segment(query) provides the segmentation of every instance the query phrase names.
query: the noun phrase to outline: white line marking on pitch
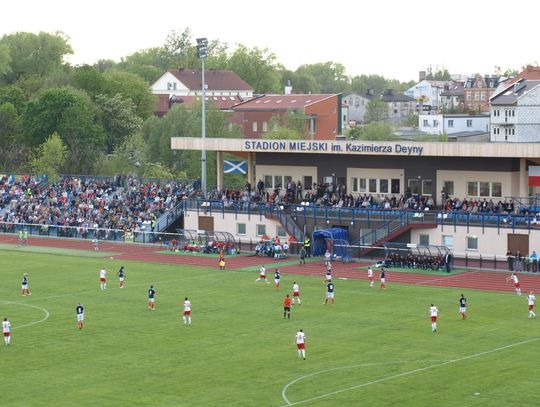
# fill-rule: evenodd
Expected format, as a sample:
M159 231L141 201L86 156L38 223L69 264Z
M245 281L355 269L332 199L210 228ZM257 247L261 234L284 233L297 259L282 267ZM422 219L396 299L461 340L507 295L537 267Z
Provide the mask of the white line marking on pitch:
M43 312L45 315L41 320L32 322L26 324L14 326L12 329L17 329L26 327L38 324L43 322L48 319L50 315L49 311L44 308L34 305L21 302L0 301L0 303L9 304L20 305L34 308L39 310Z
M448 279L460 276L465 273L468 277L469 276L473 274L479 273L479 271L473 271L471 272L459 273L457 274L446 276L436 279L430 280L426 280L415 283L416 285L421 284L430 283L438 281L448 280Z
M456 359L454 359L417 369L389 376L369 382L364 383L328 393L318 396L303 400L292 402L286 397L286 391L288 387L304 379L312 376L330 371L342 369L351 368L351 366L324 370L303 376L292 381L285 385L282 391L282 397L286 404L280 407L291 406L306 403L356 389L379 383L393 379L402 377L434 368L474 358L488 354L540 340L540 337L531 339L508 345L471 355ZM398 363L399 362L390 362L387 364ZM409 361L410 363L414 363L416 361ZM371 364L365 364L366 367Z

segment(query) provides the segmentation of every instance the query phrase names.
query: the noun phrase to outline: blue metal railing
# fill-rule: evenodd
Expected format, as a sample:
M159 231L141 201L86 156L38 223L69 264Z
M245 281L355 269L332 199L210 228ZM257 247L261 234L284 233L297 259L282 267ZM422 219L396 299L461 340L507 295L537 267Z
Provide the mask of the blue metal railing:
M499 228L525 229L529 231L538 224L540 228L540 216L521 214L502 214L432 211L392 210L357 208L339 208L296 205L289 205L285 207L279 204L263 203L229 203L221 201L183 200L183 210L195 210L225 216L225 213L241 213L260 217L265 216L277 216L277 211L281 210L295 218L301 218L304 224L311 219L316 224L320 221L327 223L334 221L345 223L367 222L367 228L371 230L372 222L383 222L393 225L392 221L403 218L405 222L416 223L428 223L443 227L455 227L460 226L488 228ZM383 227L377 223L377 230Z

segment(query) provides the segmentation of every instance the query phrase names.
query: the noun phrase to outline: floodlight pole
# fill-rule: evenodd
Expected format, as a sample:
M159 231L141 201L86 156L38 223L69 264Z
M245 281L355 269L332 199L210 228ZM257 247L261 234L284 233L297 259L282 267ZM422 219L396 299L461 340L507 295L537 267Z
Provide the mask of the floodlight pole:
M202 109L201 118L202 116L201 125L201 132L203 144L201 154L201 193L204 199L206 197L207 187L206 180L207 182L206 169L206 151L205 142L206 134L205 111L205 72L204 59L202 59Z
M206 151L205 142L206 134L205 111L205 93L206 88L205 83L205 73L204 60L207 58L208 42L206 38L197 38L197 43L198 57L202 63L202 69L201 73L202 81L202 101L201 124L202 152L201 150L201 197L206 198L207 187L206 166Z

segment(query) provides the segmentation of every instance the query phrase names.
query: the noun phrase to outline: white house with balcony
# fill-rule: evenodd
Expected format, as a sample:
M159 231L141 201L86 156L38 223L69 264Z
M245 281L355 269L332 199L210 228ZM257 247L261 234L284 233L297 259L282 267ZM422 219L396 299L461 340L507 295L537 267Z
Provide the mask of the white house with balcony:
M494 95L490 100L491 129L490 136L491 141L498 142L540 142L540 80L528 80L522 79Z
M464 135L468 133L489 133L490 116L487 114L477 114L473 115L467 114L421 114L419 117L419 130L425 133L435 135L446 134L450 135L458 133Z

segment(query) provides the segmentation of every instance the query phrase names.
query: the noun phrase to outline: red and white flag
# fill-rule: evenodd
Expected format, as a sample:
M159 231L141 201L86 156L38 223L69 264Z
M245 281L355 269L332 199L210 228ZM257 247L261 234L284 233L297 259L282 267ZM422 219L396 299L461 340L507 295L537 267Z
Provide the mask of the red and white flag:
M540 186L540 166L529 166L529 180L528 185L531 186Z

